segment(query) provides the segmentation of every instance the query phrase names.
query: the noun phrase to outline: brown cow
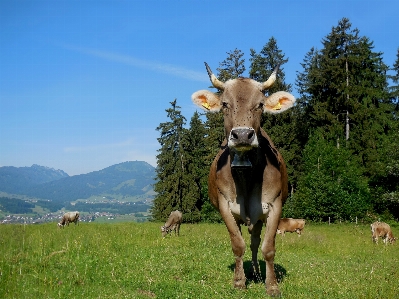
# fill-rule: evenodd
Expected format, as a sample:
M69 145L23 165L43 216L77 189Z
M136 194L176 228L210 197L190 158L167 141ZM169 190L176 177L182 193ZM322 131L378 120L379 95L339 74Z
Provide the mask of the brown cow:
M266 287L268 295L280 295L279 289L274 271L275 237L283 205L288 195L288 181L286 167L282 157L268 136L260 125L262 113L280 113L292 107L296 99L289 93L280 91L266 97L263 92L275 82L278 66L266 82L260 83L248 78L237 78L224 83L218 80L205 62L207 71L212 83L222 94L216 94L206 90L197 91L192 96L193 102L206 111L215 112L222 110L224 118L225 139L211 166L208 182L209 197L212 204L221 214L230 235L233 253L235 257L234 286L238 288L245 288L246 279L243 264L243 258L245 251L245 242L241 233L241 225L246 224L251 235L252 262L254 266L254 271L259 275L259 265L257 259L257 255L263 223L267 224L261 249L266 263Z
M279 220L279 224L277 230L277 234L282 234L282 236L284 236L286 231L287 232L297 232L299 238L305 225L305 220L303 219L283 218Z
M179 237L180 226L182 221L182 214L180 211L176 210L177 211L172 211L168 219L164 225L165 226L161 226L161 229L162 237L164 237L169 233L172 231L174 231L176 236L176 230Z
M384 243L387 244L388 242L392 244L398 239L393 236L392 231L390 227L387 223L377 221L371 224L372 237L373 243L374 241L377 245L378 244L378 240L380 236L382 238Z
M76 226L77 223L78 224L79 219L80 215L78 211L74 211L76 212L68 212L64 214L61 220L57 225L61 228L62 227L63 229L65 225L68 225L69 227L69 223L74 222Z

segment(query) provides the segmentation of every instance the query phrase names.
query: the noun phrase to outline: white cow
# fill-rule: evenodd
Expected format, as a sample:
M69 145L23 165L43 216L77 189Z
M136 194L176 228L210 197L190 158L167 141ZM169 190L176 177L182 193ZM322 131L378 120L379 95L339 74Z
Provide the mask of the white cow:
M78 224L79 219L80 215L78 211L74 211L76 212L68 212L63 215L62 220L57 224L60 228L62 227L63 229L65 225L69 225L70 222L74 222L76 226L76 224Z
M392 231L390 227L387 223L377 221L371 224L372 237L373 243L374 241L377 245L378 244L378 240L380 236L382 238L384 243L387 244L388 242L392 244L398 239L393 236Z
M277 230L277 234L282 234L282 236L284 236L286 231L287 232L295 232L300 236L303 229L305 225L305 220L303 219L286 218L282 218L281 220L280 218L279 224Z
M176 231L178 236L179 236L180 227L182 220L182 214L180 211L176 210L177 211L172 211L168 219L165 224L161 227L162 237L164 237L169 233L172 231L174 231L176 236Z

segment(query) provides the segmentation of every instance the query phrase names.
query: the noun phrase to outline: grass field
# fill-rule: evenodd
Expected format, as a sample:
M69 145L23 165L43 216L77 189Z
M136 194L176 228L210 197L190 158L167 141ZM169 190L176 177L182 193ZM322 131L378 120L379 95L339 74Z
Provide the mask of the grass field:
M116 224L94 223L82 223L78 226L73 225L58 230L55 223L35 225L0 225L0 298L230 298L266 298L263 283L249 276L246 290L237 290L232 287L234 260L225 226L216 224L181 224L181 237L169 236L162 240L160 230L161 223L144 223L125 222ZM275 262L275 268L283 298L399 298L399 241L392 245L385 246L381 241L378 245L372 243L369 225L335 224L331 225L306 225L302 237L288 233L283 239L279 234L276 238L277 252ZM244 227L243 234L248 243L244 262L246 273L250 273L251 261L248 233ZM265 265L259 252L263 280L265 273ZM399 228L393 227L394 236L399 236Z

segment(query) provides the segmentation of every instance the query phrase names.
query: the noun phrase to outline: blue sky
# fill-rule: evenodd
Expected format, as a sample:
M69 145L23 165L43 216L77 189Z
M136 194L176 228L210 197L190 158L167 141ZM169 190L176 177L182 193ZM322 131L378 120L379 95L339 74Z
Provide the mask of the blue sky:
M156 155L159 148L157 126L162 122L168 121L165 110L175 98L188 122L196 109L191 101L191 93L210 86L204 65L205 60L215 72L228 53L236 48L244 52L248 71L251 48L259 52L271 37L275 38L279 47L289 60L284 66L286 82L294 85L297 71L302 71L300 64L311 47L321 48L321 41L343 17L349 18L353 28L359 28L361 36L367 36L374 44L376 52L383 52L384 62L391 67L395 61L399 42L399 0L341 0L217 1L197 0L119 1L83 0L69 1L1 0L0 5L0 166L29 166L36 164L63 170L70 175L74 175L96 171L121 162L139 160L156 166Z

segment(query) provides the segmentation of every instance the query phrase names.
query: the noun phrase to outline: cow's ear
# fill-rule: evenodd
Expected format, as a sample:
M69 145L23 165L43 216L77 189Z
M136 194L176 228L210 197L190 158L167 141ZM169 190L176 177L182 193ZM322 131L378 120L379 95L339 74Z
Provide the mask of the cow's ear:
M201 90L194 93L193 93L191 97L193 102L198 106L203 109L210 112L216 112L220 111L221 107L221 105L219 97L213 93L207 90Z
M270 95L270 96L266 98L264 108L264 112L267 113L277 114L282 112L290 108L294 105L295 101L295 97L289 93L284 91L280 91Z

